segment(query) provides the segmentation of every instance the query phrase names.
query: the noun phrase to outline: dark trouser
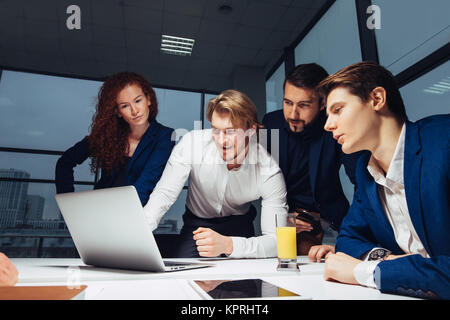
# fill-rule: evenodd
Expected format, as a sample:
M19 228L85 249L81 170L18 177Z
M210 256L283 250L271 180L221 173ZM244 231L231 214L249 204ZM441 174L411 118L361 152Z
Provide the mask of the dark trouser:
M253 224L253 221L256 216L256 208L251 204L249 211L244 215L234 215L223 217L205 219L207 218L200 218L196 216L187 208L185 213L183 216L183 220L184 224L180 232L179 243L176 252L176 257L184 258L193 257L200 257L197 248L195 241L193 238L193 231L200 227L209 228L222 235L227 236L251 237L255 235Z

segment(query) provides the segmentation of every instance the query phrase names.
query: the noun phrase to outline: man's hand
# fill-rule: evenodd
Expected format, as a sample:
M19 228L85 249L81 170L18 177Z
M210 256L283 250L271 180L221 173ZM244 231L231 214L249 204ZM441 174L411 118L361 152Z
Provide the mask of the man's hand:
M334 254L335 250L334 246L328 245L315 245L317 246L312 246L309 251L308 256L309 260L313 262L320 262L322 258L326 259L329 254Z
M192 239L196 240L197 249L200 256L205 257L214 257L218 256L223 253L230 255L233 250L233 245L231 237L224 236L220 234L209 228L200 227L193 232L194 235Z
M324 276L325 280L335 280L343 283L352 284L359 284L354 276L354 268L363 261L354 258L341 252L335 254L329 253L325 261L325 272Z
M12 286L16 284L18 280L18 272L16 268L12 262L10 261L6 255L0 252L0 286Z
M311 224L305 221L299 220L301 219L296 219L296 233L305 232L309 232L313 230L313 228ZM320 217L320 213L310 211L309 213L317 217ZM301 212L295 211L294 212L290 212L290 213L295 214L296 218L300 213L301 216Z
M313 228L310 223L297 219L296 220L296 233L305 232L309 232L313 230ZM298 213L294 213L297 215L298 215Z
M304 232L309 232L313 230L313 227L309 222L298 219L295 219L297 233ZM289 212L295 214L296 217L303 214L302 213L301 211L304 209L295 209L294 212ZM316 218L320 218L320 212L308 211L309 214L316 217Z

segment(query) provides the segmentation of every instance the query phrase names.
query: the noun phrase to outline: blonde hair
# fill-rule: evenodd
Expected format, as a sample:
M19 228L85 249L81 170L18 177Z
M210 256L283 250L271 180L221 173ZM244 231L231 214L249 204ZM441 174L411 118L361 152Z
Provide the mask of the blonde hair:
M262 128L262 125L258 123L257 116L257 108L249 97L240 91L232 89L228 89L209 101L206 114L208 120L211 122L214 111L220 114L226 113L230 114L232 124L239 127L243 126L247 129L252 128L255 124L257 129Z

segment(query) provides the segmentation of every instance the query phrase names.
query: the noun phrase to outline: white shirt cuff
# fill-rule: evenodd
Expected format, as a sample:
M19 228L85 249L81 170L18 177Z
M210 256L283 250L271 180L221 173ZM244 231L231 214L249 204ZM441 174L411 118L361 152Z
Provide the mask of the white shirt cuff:
M359 263L354 269L354 276L360 285L377 289L374 278L374 272L376 267L380 261L366 261Z
M231 237L233 244L233 250L231 254L227 256L230 258L241 258L243 257L243 253L245 246L245 238L237 237Z

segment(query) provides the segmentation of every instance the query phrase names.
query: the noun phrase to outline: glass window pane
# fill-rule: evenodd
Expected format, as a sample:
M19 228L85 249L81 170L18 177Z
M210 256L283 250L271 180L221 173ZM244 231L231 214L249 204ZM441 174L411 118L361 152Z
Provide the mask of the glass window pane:
M0 108L2 115L0 119L0 146L22 148L64 151L89 133L89 128L95 109L96 99L101 82L9 71L3 71L0 83Z
M209 94L205 94L204 113L204 119L203 117L204 125L204 129L208 129L211 128L211 124L209 120L207 119L206 114L208 106L209 101L214 98L218 96L217 95Z
M266 113L280 109L282 109L282 102L284 94L283 87L284 82L285 78L285 65L286 64L282 63L270 78L266 82Z
M361 52L355 1L336 1L328 10L295 49L295 65L307 63L316 63L324 67L329 74L334 73L340 69L351 64L361 61ZM352 184L347 176L342 166L339 172L344 193L351 203L353 198L354 188ZM326 234L331 238L327 240L331 244L335 239L335 235L331 229Z
M450 38L450 26L448 16L450 9L450 2L447 0L437 0L430 2L425 2L421 0L375 0L371 2L380 7L381 17L381 29L375 29L380 63L386 67L395 75L412 65L447 43Z
M158 122L174 129L183 129L190 131L194 129L195 121L198 121L197 128L201 129L201 125L199 121L201 121L201 94L196 92L190 92L175 90L154 88L157 96L159 112L157 118Z
M10 257L35 257L39 256L44 257L76 257L77 254L69 233L55 201L55 184L0 181L0 251L5 253ZM75 191L92 190L93 186L75 185ZM14 175L19 178L21 177L26 178L26 174L17 170ZM39 253L39 242L42 238L41 250Z
M0 152L0 171L14 169L12 170L26 171L31 179L46 179L55 180L55 168L59 155L51 155L33 154L9 152ZM90 172L90 160L87 160L82 164L74 168L74 175L75 181L95 181L95 175Z
M402 87L400 90L405 106L407 115L410 121L416 121L427 116L437 114L450 114L450 61L447 62L436 68L412 82Z
M361 61L361 56L360 43L356 13L355 1L342 1L336 1L328 10L295 49L295 65L307 63L316 63L324 67L327 72L331 74L348 65Z

